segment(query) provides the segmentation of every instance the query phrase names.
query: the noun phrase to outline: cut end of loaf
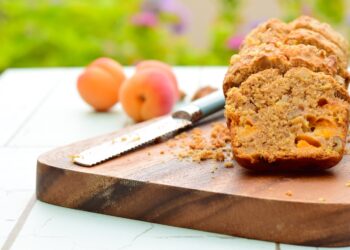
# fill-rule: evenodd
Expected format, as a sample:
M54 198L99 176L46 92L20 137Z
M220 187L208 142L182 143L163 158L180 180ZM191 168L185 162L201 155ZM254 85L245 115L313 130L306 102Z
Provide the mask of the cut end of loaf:
M227 92L226 107L226 116L231 135L233 152L238 162L245 167L253 169L284 168L301 169L328 168L334 166L342 157L345 145L349 112L349 98L346 90L331 77L323 73L316 73L306 68L299 67L288 70L284 75L278 69L268 69L252 75L237 88L232 88Z

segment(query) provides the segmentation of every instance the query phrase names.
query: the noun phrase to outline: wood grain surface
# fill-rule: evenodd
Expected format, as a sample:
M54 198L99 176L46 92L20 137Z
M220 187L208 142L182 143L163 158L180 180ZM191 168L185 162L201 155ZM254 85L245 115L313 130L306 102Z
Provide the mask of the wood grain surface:
M284 243L317 246L350 246L350 187L346 186L350 179L350 157L346 155L336 167L326 171L315 173L257 173L241 168L236 162L234 168L225 168L223 164L209 160L199 164L188 160L182 161L175 156L165 142L151 145L91 168L87 168L74 165L69 157L95 144L112 139L116 135L124 133L141 125L136 125L113 133L79 142L53 150L40 156L37 165L37 196L39 200L60 206L157 223L201 230L243 237ZM209 133L211 120L200 125L204 132ZM221 116L217 121L224 121Z

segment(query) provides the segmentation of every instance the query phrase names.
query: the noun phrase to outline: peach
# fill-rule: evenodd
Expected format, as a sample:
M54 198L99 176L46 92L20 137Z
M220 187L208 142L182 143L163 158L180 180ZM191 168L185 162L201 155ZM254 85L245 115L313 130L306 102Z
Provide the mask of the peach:
M78 91L83 100L93 107L97 111L106 111L110 109L119 99L119 91L122 84L126 78L121 65L117 62L112 59L108 58L99 58L91 63L79 77L77 83Z
M101 68L108 72L112 75L116 82L116 83L120 85L126 78L125 74L124 74L122 65L121 65L116 61L110 58L102 57L103 58L99 58L92 62L88 67L94 67L96 66Z
M156 68L165 72L171 80L175 90L174 92L176 100L179 100L180 96L180 92L178 88L178 85L176 77L172 70L172 67L169 65L163 62L156 60L144 60L136 65L136 71L140 71L140 70L152 68Z
M138 71L130 78L124 82L120 90L120 101L124 110L134 121L139 122L167 114L171 111L176 101L174 94L173 83L172 81L166 73L155 68L151 68Z

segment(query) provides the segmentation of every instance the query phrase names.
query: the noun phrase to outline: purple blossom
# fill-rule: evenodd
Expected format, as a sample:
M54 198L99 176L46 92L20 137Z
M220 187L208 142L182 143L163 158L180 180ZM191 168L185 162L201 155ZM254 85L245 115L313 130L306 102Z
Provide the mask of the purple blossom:
M242 35L233 35L235 36L231 36L227 41L227 47L232 50L238 50L242 43L244 39L244 36Z
M160 21L163 16L170 17L170 19L165 19L165 24L174 32L178 34L182 33L185 31L188 24L189 16L189 12L187 8L176 0L144 0L141 8L143 12L153 13Z
M185 31L188 24L189 18L190 13L186 7L175 0L160 0L160 4L159 7L160 11L161 11L168 15L172 15L176 17L175 21L170 25L171 28L174 32L179 34L184 32Z
M301 9L301 13L304 15L312 16L313 15L312 10L312 8L307 4L303 4Z
M158 23L158 18L154 13L145 11L134 15L132 18L132 23L137 26L146 27L153 27L157 25Z

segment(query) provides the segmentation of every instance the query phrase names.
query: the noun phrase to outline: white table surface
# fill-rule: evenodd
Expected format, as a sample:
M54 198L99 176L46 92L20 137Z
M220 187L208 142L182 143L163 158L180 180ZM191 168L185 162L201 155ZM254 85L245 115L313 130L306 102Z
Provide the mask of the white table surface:
M52 148L116 130L132 123L118 104L110 113L94 113L80 98L76 90L76 80L82 68L36 68L31 69L11 69L4 72L0 77L0 232L0 246L4 249L87 249L155 249L213 249L300 250L307 249L314 250L318 248L287 245L241 238L161 225L58 207L37 201L34 194L36 162L38 155ZM207 85L220 86L227 67L174 67L181 89L191 96L198 87ZM133 68L126 68L127 75L133 74Z

